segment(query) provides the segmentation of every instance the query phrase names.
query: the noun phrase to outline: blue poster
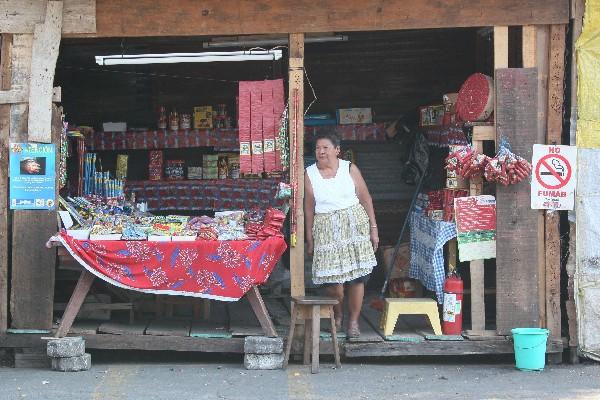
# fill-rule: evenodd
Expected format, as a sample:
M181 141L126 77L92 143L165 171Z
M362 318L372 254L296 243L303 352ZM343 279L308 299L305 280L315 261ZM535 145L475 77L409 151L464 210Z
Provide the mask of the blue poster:
M54 144L27 143L10 143L9 169L10 173L10 209L54 210L56 201L56 171L55 167L56 153L56 148Z

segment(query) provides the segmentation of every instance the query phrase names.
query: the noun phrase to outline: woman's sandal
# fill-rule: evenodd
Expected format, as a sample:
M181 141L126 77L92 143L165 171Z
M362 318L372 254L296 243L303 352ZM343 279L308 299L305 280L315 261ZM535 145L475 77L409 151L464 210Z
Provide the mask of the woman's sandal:
M348 325L347 334L347 336L349 339L356 338L360 337L360 331L358 323L351 323L351 321Z

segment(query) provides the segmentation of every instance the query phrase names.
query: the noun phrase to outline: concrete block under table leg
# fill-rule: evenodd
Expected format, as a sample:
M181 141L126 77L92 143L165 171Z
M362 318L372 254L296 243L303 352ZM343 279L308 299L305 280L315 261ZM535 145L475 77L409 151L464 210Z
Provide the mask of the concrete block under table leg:
M281 369L283 365L283 361L284 357L283 352L278 354L245 354L244 359L244 365L246 369L253 370L268 370Z
M244 353L249 354L278 354L283 353L283 339L279 337L272 338L263 336L246 336L244 343Z
M63 338L58 338L49 340L47 344L47 356L54 358L77 357L85 355L85 340L81 337L65 337Z
M56 358L52 358L52 370L64 372L71 372L86 371L90 369L91 365L91 355L88 353L86 353L82 356L74 357Z

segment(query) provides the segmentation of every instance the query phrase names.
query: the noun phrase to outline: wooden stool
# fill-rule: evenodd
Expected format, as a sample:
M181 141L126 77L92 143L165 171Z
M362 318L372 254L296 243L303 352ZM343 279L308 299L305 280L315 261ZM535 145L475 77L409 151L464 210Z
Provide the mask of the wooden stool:
M339 304L336 299L327 297L307 296L292 298L291 309L291 317L283 367L286 368L288 364L294 333L296 323L304 319L305 323L304 356L303 360L305 365L309 363L309 360L312 355L312 360L311 373L318 373L319 369L319 351L320 329L320 318L330 318L331 324L331 331L336 367L341 367L335 322L333 306ZM310 325L307 320L313 320Z
M426 298L386 298L384 311L381 318L380 327L384 331L384 336L388 336L392 335L398 318L401 314L424 315L428 317L434 331L434 335L442 335L437 303L435 300Z

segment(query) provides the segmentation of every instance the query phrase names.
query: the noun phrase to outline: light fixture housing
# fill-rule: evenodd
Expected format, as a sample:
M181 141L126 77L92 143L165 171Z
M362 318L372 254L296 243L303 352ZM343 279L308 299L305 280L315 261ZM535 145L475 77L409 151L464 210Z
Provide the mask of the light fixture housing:
M228 40L224 39L206 42L202 43L204 48L242 47L263 46L267 46L288 45L288 37L271 37L259 38L255 37L251 39ZM328 35L326 36L306 36L303 43L316 43L333 42L348 41L348 35Z
M180 63L203 62L229 62L252 61L267 61L278 60L282 58L282 50L253 50L249 51L213 52L191 53L175 53L153 54L126 54L118 55L96 56L95 58L98 65L144 64L159 64Z

